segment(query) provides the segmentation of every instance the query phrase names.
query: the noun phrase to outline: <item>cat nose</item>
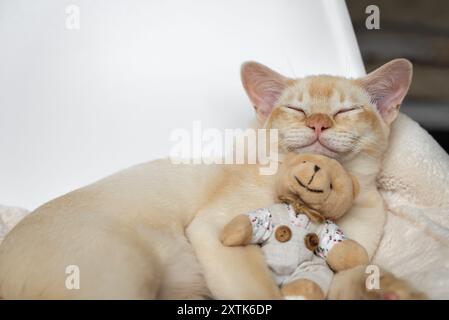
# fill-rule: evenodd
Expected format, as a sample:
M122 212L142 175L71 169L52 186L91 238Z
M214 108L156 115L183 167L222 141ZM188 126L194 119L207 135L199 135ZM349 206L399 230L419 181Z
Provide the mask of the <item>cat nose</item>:
M306 119L306 126L312 129L318 134L332 126L332 121L328 115L320 113L315 113L317 114L313 114Z
M325 125L321 124L311 124L313 125L309 125L308 127L315 130L316 131L323 131L329 128L330 126Z

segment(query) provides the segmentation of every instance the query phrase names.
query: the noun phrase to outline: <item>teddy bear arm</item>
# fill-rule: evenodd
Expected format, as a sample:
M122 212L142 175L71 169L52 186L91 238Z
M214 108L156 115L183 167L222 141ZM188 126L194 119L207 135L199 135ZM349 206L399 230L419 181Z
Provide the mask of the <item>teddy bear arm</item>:
M224 246L243 246L248 244L251 242L253 229L251 222L247 215L240 214L229 222L224 228L220 235L220 239Z
M368 264L369 258L366 250L360 244L353 240L348 239L338 243L334 245L327 255L326 260L329 266L336 272L349 269L357 266L362 265Z

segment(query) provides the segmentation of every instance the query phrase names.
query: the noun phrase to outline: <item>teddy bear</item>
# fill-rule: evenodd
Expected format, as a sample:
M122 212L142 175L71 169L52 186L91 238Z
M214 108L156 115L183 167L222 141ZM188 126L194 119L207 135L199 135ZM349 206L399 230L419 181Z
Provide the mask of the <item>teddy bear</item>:
M346 171L340 163L333 159L320 155L291 153L286 156L275 177L276 192L279 203L237 216L228 223L221 232L220 239L224 246L242 246L252 244L260 245L266 261L285 299L325 299L333 277L333 273L368 263L368 256L366 250L354 240L348 239L334 221L343 216L350 208L360 188L357 179Z

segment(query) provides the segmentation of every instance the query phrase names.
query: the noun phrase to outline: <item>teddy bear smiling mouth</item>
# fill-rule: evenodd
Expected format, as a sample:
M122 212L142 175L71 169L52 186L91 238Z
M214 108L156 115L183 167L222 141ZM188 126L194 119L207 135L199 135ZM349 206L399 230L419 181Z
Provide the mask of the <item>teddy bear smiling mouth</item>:
M297 181L300 186L304 188L308 191L316 193L322 193L325 191L318 189L314 189L310 188L300 181L300 179L295 176L294 177L296 181Z

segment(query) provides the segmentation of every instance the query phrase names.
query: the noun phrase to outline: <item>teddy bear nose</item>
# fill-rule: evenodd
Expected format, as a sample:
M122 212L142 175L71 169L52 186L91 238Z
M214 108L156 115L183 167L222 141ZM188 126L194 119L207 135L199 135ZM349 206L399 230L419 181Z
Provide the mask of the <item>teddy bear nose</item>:
M320 170L320 167L316 165L314 165L314 172L316 172Z

